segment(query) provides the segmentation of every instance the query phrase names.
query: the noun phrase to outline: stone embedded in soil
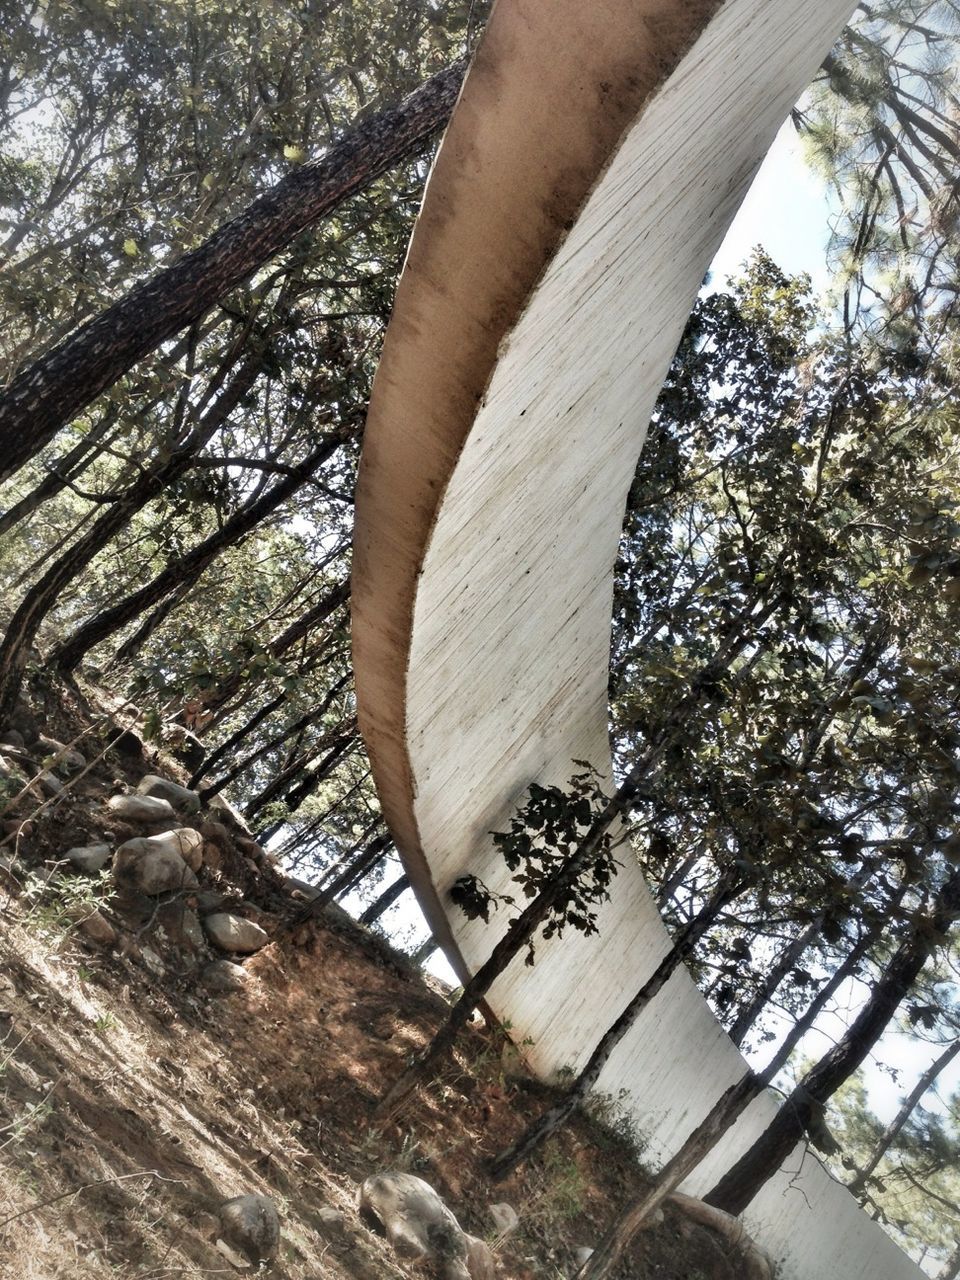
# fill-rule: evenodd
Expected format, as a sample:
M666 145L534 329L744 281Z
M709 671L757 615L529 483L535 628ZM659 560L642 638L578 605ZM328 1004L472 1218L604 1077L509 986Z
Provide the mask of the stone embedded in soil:
M25 740L23 735L17 730L13 728L8 728L0 732L0 745L6 745L22 749L25 747Z
M100 872L110 858L111 848L109 844L98 843L89 845L73 847L66 852L64 856L78 871L88 874L95 875Z
M263 863L266 857L266 853L262 846L255 841L245 836L238 836L235 840L235 847L248 859L256 866L258 866Z
M213 943L222 950L233 953L250 953L258 950L269 942L269 935L258 925L242 917L224 912L218 912L205 917L203 923L208 935Z
M178 898L168 903L162 904L157 911L156 920L158 927L162 929L171 943L180 950L189 953L200 953L206 951L206 940L198 914Z
M325 1237L332 1240L342 1240L348 1237L350 1233L350 1225L346 1215L341 1211L328 1206L323 1206L317 1211L316 1218L318 1228Z
M101 945L110 946L116 942L118 935L116 930L99 910L81 906L70 912L78 927L83 933L93 941Z
M197 888L197 877L181 855L179 837L182 833L178 831L162 833L156 836L135 838L124 843L116 851L113 864L113 876L119 885L152 896L181 889Z
M195 901L196 909L201 916L206 916L220 911L231 900L228 894L210 890L202 890L195 895Z
M488 1205L488 1210L490 1217L497 1232L500 1236L505 1236L515 1230L519 1224L519 1216L513 1206L506 1202L499 1202Z
M233 1198L220 1206L218 1213L220 1238L233 1250L242 1255L252 1264L268 1261L276 1255L280 1237L280 1219L273 1201L268 1197L256 1194L248 1194Z
M223 820L226 825L243 835L250 836L250 830L243 816L220 792L209 798L209 808L217 811L219 818Z
M133 794L112 796L108 802L109 808L119 817L133 822L152 823L176 819L176 813L170 802L162 798Z
M200 831L205 840L215 846L222 852L230 852L232 848L232 839L227 828L223 823L211 818L206 818L200 825Z
M483 1240L469 1234L465 1234L467 1249L466 1264L471 1280L496 1280L497 1271L495 1258L490 1248Z
M41 735L37 740L34 750L34 754L43 753L44 758L61 756L51 767L58 774L65 777L81 772L86 766L87 762L85 756L79 751L57 740Z
M486 1280L482 1271L474 1278L468 1267L468 1239L455 1217L435 1190L422 1179L406 1172L369 1176L362 1185L359 1198L359 1213L365 1224L383 1232L398 1255L435 1266L443 1280Z
M48 798L59 795L63 792L64 788L63 782L52 771L44 770L38 776L38 782L41 790Z
M206 990L214 994L228 994L245 990L248 978L246 971L238 965L226 960L219 960L208 965L204 968L200 979L201 983Z
M200 798L197 792L159 775L147 774L141 780L138 786L138 794L164 799L177 809L189 814L197 813L200 809Z
M574 1276L586 1265L594 1253L593 1247L581 1246L574 1249Z

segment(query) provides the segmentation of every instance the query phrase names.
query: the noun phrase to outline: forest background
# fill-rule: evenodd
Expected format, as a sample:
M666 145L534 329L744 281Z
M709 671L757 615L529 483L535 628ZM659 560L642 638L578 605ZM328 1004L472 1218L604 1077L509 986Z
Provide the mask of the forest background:
M348 901L365 920L396 935L411 897L382 821L355 719L349 652L349 580L353 485L372 373L432 152L486 13L481 3L310 1L298 7L241 0L5 4L0 5L0 376L2 380L0 721L14 723L19 697L55 674L132 700L149 735L185 751L201 792L228 794L289 871ZM926 929L924 963L889 1024L912 1048L889 1073L897 1104L874 1110L891 1030L862 1067L829 1084L808 1129L866 1206L933 1275L960 1276L957 943L938 907L960 861L958 828L960 620L957 256L960 239L960 16L952 2L862 4L789 123L826 190L831 232L817 290L759 249L702 293L658 404L631 494L620 552L611 652L611 733L622 778L682 703L685 720L653 784L628 807L632 844L668 922L678 932L699 916L731 866L745 872L736 897L708 922L688 963L717 1014L752 1059L764 1063L818 990L836 981L826 1011L779 1083L806 1079L826 1036L839 1040L904 943ZM424 959L431 939L411 934L407 943Z

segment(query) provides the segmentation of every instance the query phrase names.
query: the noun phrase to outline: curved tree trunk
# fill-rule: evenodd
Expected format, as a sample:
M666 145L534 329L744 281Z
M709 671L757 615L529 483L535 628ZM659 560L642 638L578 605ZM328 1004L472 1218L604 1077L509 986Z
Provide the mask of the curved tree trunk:
M4 442L0 479L5 479L43 448L56 431L158 345L199 318L222 297L301 233L392 167L413 154L447 122L465 72L465 59L460 59L425 82L397 106L382 111L357 125L320 159L297 168L199 247L133 290L18 375L0 398L0 437Z

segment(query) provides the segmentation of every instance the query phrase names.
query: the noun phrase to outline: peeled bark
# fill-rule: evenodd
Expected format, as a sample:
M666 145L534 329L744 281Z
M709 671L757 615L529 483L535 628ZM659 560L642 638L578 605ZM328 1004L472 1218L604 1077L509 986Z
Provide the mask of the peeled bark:
M133 290L19 374L0 398L0 439L5 441L0 480L7 478L44 447L54 434L97 396L163 342L193 322L295 238L389 169L412 155L446 123L460 89L466 63L461 58L425 82L399 105L382 111L357 125L320 159L297 168L199 247Z

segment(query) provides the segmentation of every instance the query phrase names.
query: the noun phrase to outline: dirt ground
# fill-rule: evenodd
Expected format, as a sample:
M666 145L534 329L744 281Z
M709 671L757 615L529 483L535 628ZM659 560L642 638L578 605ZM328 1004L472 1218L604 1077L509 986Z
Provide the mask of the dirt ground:
M375 1100L441 1020L447 1006L441 988L336 908L306 925L287 927L294 909L275 870L229 852L200 872L200 888L226 893L270 932L273 941L243 964L249 979L240 993L213 996L203 987L197 962L169 942L152 919L136 927L108 895L100 907L120 935L112 946L91 942L65 912L81 878L62 871L48 890L33 895L23 890L24 872L37 872L71 845L127 834L104 808L105 798L159 764L133 750L109 754L60 805L48 807L16 841L13 871L0 871L0 1271L1 1280L158 1280L243 1274L216 1248L213 1211L228 1197L254 1191L273 1197L283 1221L279 1255L262 1273L274 1280L410 1277L424 1272L398 1258L356 1216L357 1187L370 1173L412 1171L436 1187L467 1230L492 1244L503 1280L559 1280L573 1274L575 1248L593 1245L620 1207L644 1185L644 1175L610 1105L596 1118L581 1116L508 1181L493 1187L484 1174L483 1159L503 1149L549 1098L551 1089L523 1073L502 1034L478 1025L465 1037L454 1063L384 1132L369 1123ZM621 1275L639 1280L733 1280L741 1271L724 1242L669 1207L662 1225L644 1234ZM487 1207L498 1200L514 1206L521 1225L504 1239L496 1236ZM320 1211L327 1206L345 1212L346 1232L328 1236ZM78 727L62 720L42 727L63 740ZM94 892L109 894L107 877Z

